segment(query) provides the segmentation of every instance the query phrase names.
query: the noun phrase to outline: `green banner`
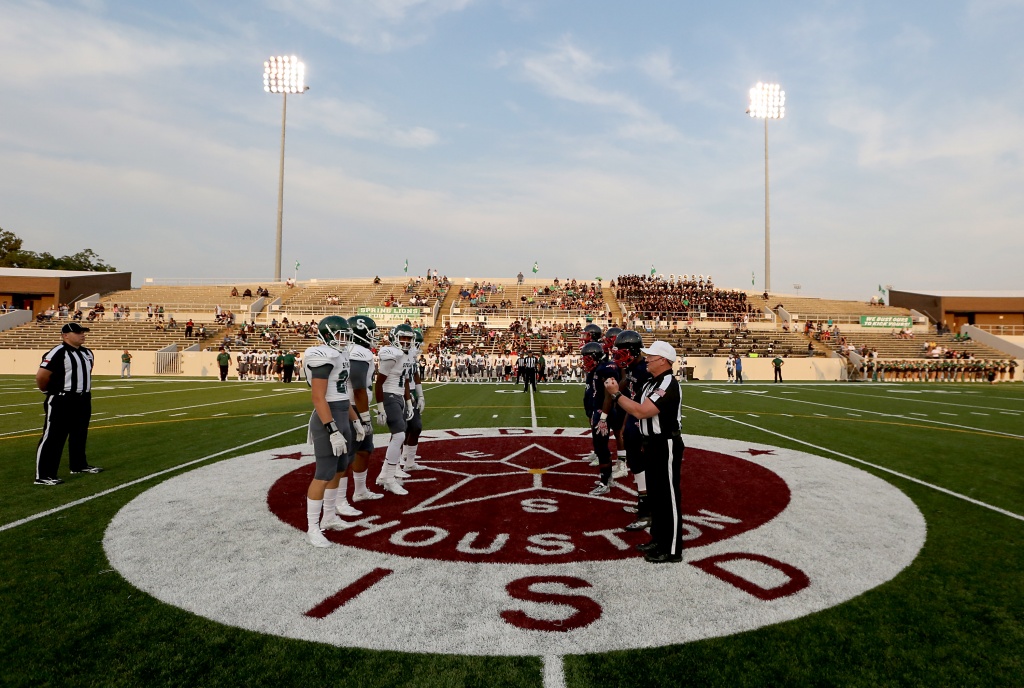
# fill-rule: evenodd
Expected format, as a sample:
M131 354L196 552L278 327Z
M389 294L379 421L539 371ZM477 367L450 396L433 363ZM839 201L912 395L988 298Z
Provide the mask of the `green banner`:
M860 326L865 327L890 328L905 328L912 327L912 318L909 316L860 316Z
M384 307L360 307L357 312L361 315L368 315L375 318L391 316L396 317L420 317L422 313L421 309L416 307L412 308Z

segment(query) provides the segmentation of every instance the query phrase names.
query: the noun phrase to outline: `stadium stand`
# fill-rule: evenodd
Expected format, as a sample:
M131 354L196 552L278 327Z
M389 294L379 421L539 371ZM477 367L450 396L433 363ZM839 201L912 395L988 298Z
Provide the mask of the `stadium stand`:
M183 349L194 345L209 346L223 337L224 327L208 327L205 341L194 334L191 338L186 337L183 323L178 323L176 328L160 331L156 329L156 323L146 322L101 320L82 324L90 329L87 345L94 350L120 350L127 349L136 351L159 350L174 344ZM0 332L0 349L48 349L60 341L60 329L67 320L55 319L47 322L35 322Z

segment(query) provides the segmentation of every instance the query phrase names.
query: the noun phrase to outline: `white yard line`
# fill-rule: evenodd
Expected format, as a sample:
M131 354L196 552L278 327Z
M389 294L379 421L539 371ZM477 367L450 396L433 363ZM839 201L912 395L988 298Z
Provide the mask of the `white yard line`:
M735 419L728 419L732 422L824 452L865 465L948 495L1024 522L1024 516L980 501L883 466L876 464L824 447L817 445L761 427ZM689 409L701 412L716 418L727 418L718 414L689 406L683 406Z
M885 395L869 394L861 394L854 392L845 392L837 390L829 390L827 394L840 394L889 400L892 401L903 401L932 404L951 406L959 408L976 409L984 409L994 411L1006 410L1011 411L1016 409L1003 409L992 407L973 405L961 404L950 402L938 401L908 396ZM812 389L811 391L824 391L822 390Z
M543 665L543 682L544 688L565 688L565 680L563 658L557 655L547 655L542 657Z
M0 525L0 533L21 525L93 500L163 475L177 471L200 463L219 456L300 430L307 429L305 425L283 431L246 443L208 455L204 457L178 465L103 491L27 517L4 525Z
M535 406L534 393L531 387L530 394L530 399L531 421L531 427L535 429L538 428L536 412Z
M170 390L125 394L113 394L109 395L105 394L98 395L94 394L92 399L93 403L110 399L118 399L128 397L153 395L195 391L204 389L206 388L184 388L179 390ZM42 392L37 392L40 396L37 401L24 403L12 404L0 406L0 409L24 406L31 406L43 403Z

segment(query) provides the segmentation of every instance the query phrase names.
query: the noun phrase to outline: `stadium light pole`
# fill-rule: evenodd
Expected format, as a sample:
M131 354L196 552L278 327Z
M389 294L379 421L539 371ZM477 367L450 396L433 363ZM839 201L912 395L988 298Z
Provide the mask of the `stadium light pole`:
M305 65L294 56L272 56L264 64L264 91L271 93L282 93L283 99L278 198L274 281L281 282L283 219L283 205L285 140L287 105L287 94L302 94L309 88L305 81Z
M764 119L765 161L765 291L770 293L770 211L768 123L769 119L782 119L785 114L785 92L781 90L779 84L771 84L759 82L749 92L750 99L747 114L753 118L760 118Z

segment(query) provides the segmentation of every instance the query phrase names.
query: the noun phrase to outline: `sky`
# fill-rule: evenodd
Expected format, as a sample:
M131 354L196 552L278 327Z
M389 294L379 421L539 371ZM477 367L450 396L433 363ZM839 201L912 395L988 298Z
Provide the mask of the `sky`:
M429 267L455 278L528 276L590 279L634 273L709 274L721 288L765 288L765 127L746 113L749 89L759 81L779 83L786 94L786 118L768 123L772 292L867 300L883 284L897 289L1020 290L1024 215L1024 0L716 2L584 0L307 0L45 1L3 0L0 20L0 227L22 237L25 249L63 255L90 248L139 284L146 278L273 278L283 97L263 91L263 62L273 55L295 55L304 62L310 90L287 100L282 273L301 280L406 275L423 275Z

